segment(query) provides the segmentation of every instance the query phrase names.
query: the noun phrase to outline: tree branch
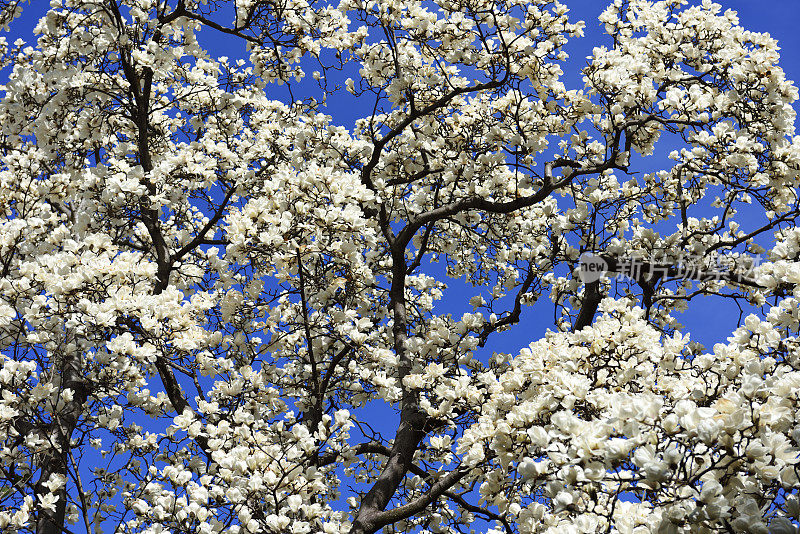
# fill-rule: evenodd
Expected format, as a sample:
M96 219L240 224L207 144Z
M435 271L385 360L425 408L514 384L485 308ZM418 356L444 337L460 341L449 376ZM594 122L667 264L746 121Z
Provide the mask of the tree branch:
M586 284L584 295L581 307L572 329L573 332L576 332L591 324L602 298L599 288L599 281L595 281Z

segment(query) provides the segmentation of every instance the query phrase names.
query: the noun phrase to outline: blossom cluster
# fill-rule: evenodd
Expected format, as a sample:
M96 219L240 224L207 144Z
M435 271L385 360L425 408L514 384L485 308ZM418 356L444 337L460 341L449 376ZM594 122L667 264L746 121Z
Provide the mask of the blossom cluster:
M480 517L500 532L796 532L800 514L800 365L797 333L800 326L800 140L794 129L797 90L780 69L777 42L741 28L736 14L706 0L616 0L599 17L609 36L582 65L582 84L569 88L562 74L571 66L564 45L583 34L584 22L571 20L568 5L552 0L342 0L337 3L300 0L52 0L36 26L33 42L0 43L4 80L0 118L0 531L54 534L60 531L223 534L272 533L464 532ZM675 267L687 257L711 266L718 255L738 259L725 276L637 276L627 284L585 283L575 271L582 253L591 249L615 258L659 258ZM744 311L727 339L708 349L697 344L675 316L706 296ZM495 351L505 331L553 314L548 332L515 355ZM215 57L215 41L224 39L247 52L241 58ZM0 23L14 26L21 2L0 2ZM335 102L358 103L358 118L329 116Z

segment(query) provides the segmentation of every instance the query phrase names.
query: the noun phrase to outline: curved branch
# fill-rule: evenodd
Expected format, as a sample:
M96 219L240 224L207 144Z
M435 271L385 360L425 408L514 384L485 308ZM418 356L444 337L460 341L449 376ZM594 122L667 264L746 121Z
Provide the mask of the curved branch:
M374 531L383 527L414 515L420 512L437 499L445 494L448 489L454 485L469 472L464 468L459 467L445 475L432 485L426 493L408 504L389 510L378 513L371 519L371 525Z
M602 299L602 295L599 289L599 281L595 281L586 284L583 301L577 318L572 328L572 332L576 332L581 330L585 327L591 325L597 310Z

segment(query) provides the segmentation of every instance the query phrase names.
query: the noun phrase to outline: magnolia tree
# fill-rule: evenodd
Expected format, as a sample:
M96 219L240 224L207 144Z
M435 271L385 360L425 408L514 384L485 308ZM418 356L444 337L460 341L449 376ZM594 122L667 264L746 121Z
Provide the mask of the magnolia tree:
M584 23L570 21L567 7L553 0L342 0L338 5L296 0L53 0L31 43L2 41L5 89L0 102L0 343L0 529L4 532L283 533L468 532L477 519L494 533L649 532L798 532L800 455L800 228L800 138L794 136L796 88L783 76L774 39L740 28L736 14L709 2L617 0L599 18L608 35L585 61L574 88L561 81L568 39L582 36ZM741 309L739 325L710 349L695 343L675 315L691 304ZM515 355L488 351L517 322L547 333ZM579 257L588 252L608 270L582 279ZM13 32L22 6L5 0L1 20ZM342 109L347 90L357 96L358 110L337 119L325 111ZM206 50L222 42L242 55L232 60Z

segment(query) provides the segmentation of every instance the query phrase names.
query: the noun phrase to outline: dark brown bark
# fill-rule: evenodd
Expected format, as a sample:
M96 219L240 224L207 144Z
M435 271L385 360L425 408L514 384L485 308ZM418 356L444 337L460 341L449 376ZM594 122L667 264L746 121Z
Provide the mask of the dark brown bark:
M583 300L581 307L572 329L573 333L579 331L585 327L591 325L599 305L602 299L602 295L599 288L599 282L595 281L586 284Z
M130 85L132 113L137 131L137 150L140 164L144 172L143 183L149 195L157 194L156 184L147 175L153 170L152 157L150 151L150 103L152 88L153 70L148 67L143 68L141 76L137 75L129 51L120 48L119 53L125 76ZM154 295L161 294L169 285L169 279L174 263L200 244L216 222L222 217L225 207L236 189L232 187L227 192L220 208L191 242L172 255L161 231L158 211L151 208L147 195L140 200L140 215L150 237L157 267L155 284L152 291ZM179 414L191 408L164 354L157 356L155 366L173 409ZM159 19L160 25L164 25L177 18L187 14L182 0L173 12ZM110 2L110 7L119 27L122 32L125 25L116 2ZM209 459L210 454L205 437L199 436L196 440ZM159 44L163 36L159 26L152 35L152 42Z
M407 267L405 261L405 242L397 242L393 248L392 284L390 291L393 320L393 344L399 360L398 379L402 388L401 411L400 422L386 463L376 481L362 500L351 531L352 534L362 534L375 532L383 525L381 516L401 482L412 466L413 456L423 438L426 416L420 409L416 392L402 385L403 378L410 373L413 362L407 347L407 315L405 293L405 283Z
M53 416L53 421L47 430L47 436L50 442L50 448L43 453L40 462L40 475L35 488L38 502L39 497L51 492L45 485L53 474L59 475L67 479L67 475L71 437L78 423L88 396L88 387L82 375L82 364L80 354L64 354L61 372L61 391L68 388L73 391L73 399L66 403L62 410ZM36 519L36 534L54 534L62 532L65 518L67 494L65 486L53 493L58 497L54 511L38 509Z

